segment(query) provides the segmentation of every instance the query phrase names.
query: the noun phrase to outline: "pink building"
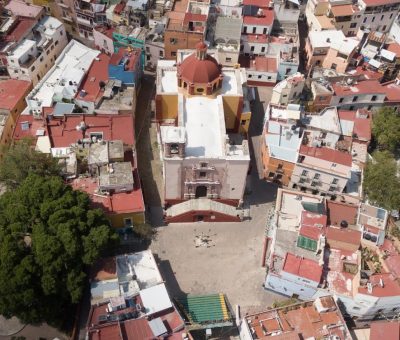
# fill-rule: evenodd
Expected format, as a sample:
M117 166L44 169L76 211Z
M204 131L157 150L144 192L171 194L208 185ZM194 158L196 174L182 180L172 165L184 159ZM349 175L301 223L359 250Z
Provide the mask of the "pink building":
M99 50L103 53L110 55L114 53L113 35L114 29L113 27L110 27L103 25L99 26L98 26L93 29L93 33L95 48Z

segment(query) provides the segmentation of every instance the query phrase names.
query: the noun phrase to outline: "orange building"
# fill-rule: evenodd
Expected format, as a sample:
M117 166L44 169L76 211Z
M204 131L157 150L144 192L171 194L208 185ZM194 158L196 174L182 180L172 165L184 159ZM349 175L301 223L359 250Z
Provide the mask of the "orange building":
M25 98L31 90L32 86L31 82L20 80L10 79L8 80L0 81L0 160L2 156L2 147L9 144L11 142L13 130L16 124L17 119L26 106Z

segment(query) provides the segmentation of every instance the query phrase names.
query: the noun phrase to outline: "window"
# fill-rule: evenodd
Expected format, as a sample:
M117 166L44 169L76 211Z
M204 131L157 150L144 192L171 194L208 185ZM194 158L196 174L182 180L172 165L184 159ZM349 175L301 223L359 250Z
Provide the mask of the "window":
M267 28L263 28L263 34L267 34Z
M196 92L201 93L205 92L204 91L204 89L202 88L197 88Z
M354 96L352 100L352 102L356 102L358 100L358 96Z
M35 66L32 66L31 69L31 71L34 71L35 70Z
M171 56L176 57L177 53L178 52L171 52Z
M371 110L372 109L372 105L369 105L367 108L367 110Z
M367 19L367 17L366 17L363 19L363 23L366 23Z
M254 35L256 32L256 27L253 27L252 32Z
M264 45L261 49L261 52L265 52L265 47Z
M170 42L171 44L175 44L179 41L175 38L170 38Z
M340 98L339 103L343 103L344 98Z
M286 74L287 76L290 72L291 74L292 69L291 71L291 68L287 68L286 70Z
M164 51L162 50L159 51L159 56L162 57L164 56Z
M332 167L336 167L338 165L336 163L332 163Z
M208 164L207 162L202 162L201 164L200 162L200 167L203 168L207 168Z
M354 310L360 310L360 307L358 307L354 306L353 309Z
M54 45L51 45L51 50L55 49L54 48Z
M282 163L278 164L277 170L278 169L282 169L283 168L283 164Z
M392 13L389 18L392 19L393 15L393 13Z
M270 79L273 77L269 76L267 78L268 80L272 80ZM295 96L295 95L294 94L294 96Z
M146 52L149 53L150 53L150 49L147 45L146 47Z
M199 174L200 179L201 178L205 178L207 176L207 172L203 171L202 170Z
M382 21L384 19L384 15L382 15L381 18Z
M354 110L354 106L350 106L349 109L350 111Z
M301 174L301 176L307 176L308 175L308 171L307 170L303 170Z
M355 28L357 24L358 23L351 23L350 26L350 28Z
M244 33L247 33L247 26L244 26Z
M39 58L40 62L44 61L43 60L43 56L42 56Z
M301 184L305 183L305 179L304 178L300 178L299 183L300 184Z
M63 36L64 33L62 29L60 32L61 37L62 36Z
M90 137L93 141L102 140L103 138L103 132L90 132Z
M262 75L258 75L258 79L261 79L262 77Z
M18 70L14 70L14 73L18 73Z
M330 186L328 190L330 192L332 192L336 190L336 187L332 186Z
M332 62L331 69L336 70L337 66L337 64L333 63Z
M339 180L336 178L334 178L332 182L332 184L337 184Z
M317 172L314 176L314 179L317 180L320 178L320 174L318 173Z
M274 177L275 175L275 173L273 172L269 172L268 177Z
M251 46L250 50L253 52L255 48L254 46Z
M124 227L127 227L128 228L133 226L133 223L132 218L124 218Z
M382 28L383 31L385 31L387 26L385 24Z
M372 17L372 22L376 21L375 20L375 16Z
M230 57L226 57L225 60L227 62L232 62L232 58Z
M316 187L314 186L318 186L318 182L314 181L312 181L311 184L311 186Z
M59 42L57 41L59 40L55 41L55 46L57 46Z
M249 73L248 78L252 78L252 74L250 74Z
M371 99L371 101L376 101L377 97L376 95L373 95Z

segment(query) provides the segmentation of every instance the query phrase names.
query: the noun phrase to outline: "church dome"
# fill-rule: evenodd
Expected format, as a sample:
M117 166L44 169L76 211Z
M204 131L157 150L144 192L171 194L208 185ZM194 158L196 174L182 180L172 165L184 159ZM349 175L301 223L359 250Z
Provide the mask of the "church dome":
M213 82L220 77L221 73L221 68L216 59L207 54L207 45L203 42L199 42L196 46L196 52L187 57L183 61L178 67L178 75L186 82L196 84L205 84Z

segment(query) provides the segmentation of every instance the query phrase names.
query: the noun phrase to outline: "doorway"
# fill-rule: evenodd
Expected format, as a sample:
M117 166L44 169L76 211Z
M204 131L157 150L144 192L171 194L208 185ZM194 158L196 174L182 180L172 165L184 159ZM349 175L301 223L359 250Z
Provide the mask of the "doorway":
M207 187L205 186L198 186L196 187L195 198L206 197L207 195Z

